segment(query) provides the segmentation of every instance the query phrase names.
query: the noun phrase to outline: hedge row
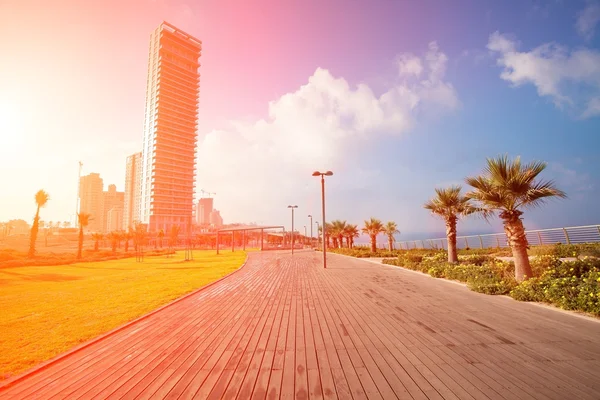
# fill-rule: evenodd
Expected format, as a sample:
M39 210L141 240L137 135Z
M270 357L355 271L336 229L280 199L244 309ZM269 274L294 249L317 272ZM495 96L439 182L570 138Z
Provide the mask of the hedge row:
M459 256L459 264L447 263L445 252L441 252L430 257L413 254L404 254L394 259L383 259L384 264L395 265L429 274L434 277L455 280L466 283L471 290L492 295L507 294L517 300L542 302L552 304L564 309L581 311L600 316L600 259L593 257L585 257L572 261L562 261L554 255L546 255L537 257L531 261L533 277L519 284L514 280L514 263L497 260L491 256L481 255Z

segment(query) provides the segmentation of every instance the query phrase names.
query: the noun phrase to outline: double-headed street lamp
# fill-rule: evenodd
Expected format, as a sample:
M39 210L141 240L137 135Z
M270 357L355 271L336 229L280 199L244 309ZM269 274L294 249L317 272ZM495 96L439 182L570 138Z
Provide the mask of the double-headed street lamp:
M334 172L330 171L323 172L315 171L311 176L321 176L322 201L322 226L323 248L323 265L326 269L326 235L325 202L325 185L324 176L332 176Z
M292 226L291 231L292 229L291 236L291 247L292 255L294 252L294 209L299 207L296 205L288 205L288 208L290 208L292 212Z

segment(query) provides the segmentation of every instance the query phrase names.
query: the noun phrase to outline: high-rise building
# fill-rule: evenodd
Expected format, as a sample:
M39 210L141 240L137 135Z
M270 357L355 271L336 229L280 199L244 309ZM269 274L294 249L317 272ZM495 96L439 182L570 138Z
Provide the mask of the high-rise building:
M115 231L126 230L127 227L123 226L123 208L119 206L114 206L107 212L106 217L106 227L105 231L106 233Z
M123 219L122 226L128 228L134 225L136 221L140 221L139 211L141 194L141 171L142 153L139 152L127 157L126 164L125 192L124 201Z
M149 231L163 230L168 233L173 225L179 225L182 232L186 232L191 225L195 182L195 162L197 139L198 100L199 92L199 59L201 52L201 41L167 23L163 22L151 35L150 41L141 172L140 222L147 224Z
M196 208L196 223L199 225L210 225L210 216L213 209L213 198L201 198L198 202Z
M126 229L122 224L122 215L124 203L124 192L117 192L115 184L108 185L108 190L103 192L102 197L102 207L103 211L102 216L102 232L105 233L117 230ZM112 217L109 225L108 216L114 208L115 212L111 214ZM120 219L118 222L114 219L119 215Z
M224 225L223 224L223 220L221 216L219 211L215 209L211 211L210 216L210 223L214 228L219 228Z
M80 205L79 212L90 214L90 220L87 229L91 231L99 232L103 231L104 214L103 201L103 181L98 173L91 173L88 175L80 177L80 189L79 187Z

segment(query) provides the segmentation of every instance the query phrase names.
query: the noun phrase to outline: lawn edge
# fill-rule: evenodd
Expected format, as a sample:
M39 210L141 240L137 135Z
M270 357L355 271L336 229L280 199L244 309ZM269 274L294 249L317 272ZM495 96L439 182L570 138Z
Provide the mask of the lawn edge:
M35 374L44 370L57 362L74 354L94 344L110 337L130 326L141 321L198 293L218 283L236 273L246 266L249 257L246 251L246 258L240 267L224 276L195 290L164 305L150 312L96 337L78 345L71 349L37 365L27 370L20 374L0 382L0 392L5 390L17 383Z
M434 277L426 273L409 269L401 266L387 264L368 258L360 258L331 252L330 254L335 254L339 256L351 258L357 260L362 260L370 263L392 268L399 268L404 271L409 272L433 279L465 287L470 291L485 296L490 296L504 298L523 304L528 304L557 312L597 323L600 323L600 317L596 317L595 315L575 310L566 310L549 303L526 301L520 301L515 299L508 295L491 295L470 290L467 284L463 282L441 278Z

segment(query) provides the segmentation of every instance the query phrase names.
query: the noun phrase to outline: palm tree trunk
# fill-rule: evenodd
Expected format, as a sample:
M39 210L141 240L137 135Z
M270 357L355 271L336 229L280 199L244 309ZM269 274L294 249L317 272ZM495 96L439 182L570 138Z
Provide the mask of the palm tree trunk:
M35 256L35 250L37 237L39 226L39 216L40 206L38 206L36 212L34 219L34 220L30 233L30 243L28 255L30 258Z
M371 252L374 253L377 251L376 244L376 236L371 236Z
M504 227L508 243L511 248L514 259L515 267L515 277L518 282L520 282L533 276L527 252L528 246L528 242L526 236L524 227L520 216L522 213L517 212L512 215L503 217Z
M83 232L83 227L84 226L80 225L79 235L78 242L78 250L76 258L79 259L83 258L82 257L83 237L84 239Z
M457 241L457 228L456 230L457 221L456 217L451 217L446 220L446 228L448 247L448 263L458 263L457 249L456 245Z
M390 253L392 250L393 252L393 240L390 236L390 238L388 238L388 243Z

